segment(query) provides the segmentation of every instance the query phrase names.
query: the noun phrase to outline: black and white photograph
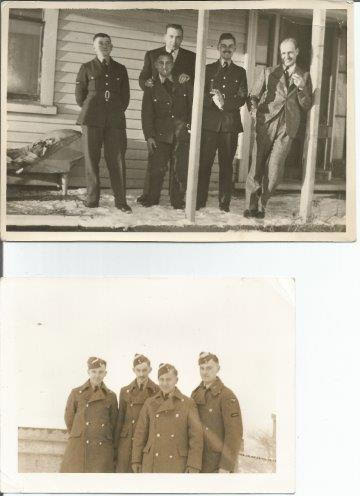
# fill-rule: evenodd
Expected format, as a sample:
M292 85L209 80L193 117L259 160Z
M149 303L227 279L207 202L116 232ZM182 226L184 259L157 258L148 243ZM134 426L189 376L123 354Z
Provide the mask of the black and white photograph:
M50 240L123 241L353 241L355 237L355 179L353 73L353 7L350 1L266 1L248 2L5 2L2 6L2 205L2 239L12 241Z
M1 452L7 454L2 460L2 491L7 492L113 492L132 493L146 487L146 493L294 492L295 483L295 280L288 278L173 278L6 279L1 284L2 313L1 356L2 390Z

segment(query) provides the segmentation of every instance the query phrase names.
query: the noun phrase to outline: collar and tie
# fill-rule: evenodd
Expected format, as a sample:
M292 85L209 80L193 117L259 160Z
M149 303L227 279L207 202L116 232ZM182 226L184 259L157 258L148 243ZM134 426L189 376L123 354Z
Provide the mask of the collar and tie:
M167 78L163 81L163 83L162 84L165 89L170 96L172 94L173 82Z
M289 83L290 79L289 70L287 69L284 70L284 75L286 83L286 87L289 88Z

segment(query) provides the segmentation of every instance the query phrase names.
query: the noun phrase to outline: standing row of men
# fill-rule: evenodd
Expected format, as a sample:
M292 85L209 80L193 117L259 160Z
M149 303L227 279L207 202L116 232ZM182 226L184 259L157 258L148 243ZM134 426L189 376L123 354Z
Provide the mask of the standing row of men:
M61 472L81 473L85 472L156 473L193 473L234 472L239 452L243 450L243 427L239 403L233 392L223 384L218 375L220 367L217 355L201 352L198 361L202 382L192 393L190 398L181 393L177 387L178 373L172 364L160 364L158 371L158 386L149 377L152 368L147 356L136 354L133 361L133 369L136 379L121 389L118 408L116 394L108 389L103 382L106 375L106 361L97 357L92 357L87 361L89 380L81 386L71 390L65 410L65 421L69 436L61 467Z
M274 68L266 68L255 83L253 90L248 96L246 71L231 60L237 45L232 33L222 33L218 42L219 60L206 66L197 204L198 209L206 207L212 166L217 152L219 164L219 209L229 212L232 189L233 165L239 135L243 130L239 109L246 103L256 123L256 144L253 151L252 165L246 185L246 205L245 216L263 218L267 202L279 181L292 140L297 134L302 111L311 107L311 78L295 64L299 51L296 40L287 38L280 45L282 64ZM166 27L165 46L147 52L139 79L139 85L144 92L141 113L143 130L148 149L148 164L143 192L137 201L146 208L158 204L165 175L170 165L170 203L175 209L184 208L185 200L196 53L182 48L183 28L177 24L170 24ZM128 106L130 97L128 76L125 66L114 61L110 56L112 46L110 37L105 32L94 35L95 59L81 66L76 83L76 101L82 109L77 123L83 126L87 184L87 207L98 207L100 194L99 165L102 144L117 208L125 212L132 212L126 201L125 167L126 135L125 111Z

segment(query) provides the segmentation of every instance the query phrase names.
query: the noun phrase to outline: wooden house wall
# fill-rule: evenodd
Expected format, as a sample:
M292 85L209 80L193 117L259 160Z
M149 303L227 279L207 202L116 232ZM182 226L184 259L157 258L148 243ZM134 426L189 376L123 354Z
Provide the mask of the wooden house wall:
M196 45L197 14L195 10L174 11L142 10L120 10L106 11L60 9L57 38L56 64L54 102L58 109L57 115L40 115L20 113L8 113L8 146L17 147L30 143L42 134L54 129L69 128L79 129L75 123L79 109L76 104L74 94L76 76L81 64L93 58L92 36L98 32L106 32L111 36L114 48L112 54L114 59L124 64L127 68L130 80L131 96L130 104L126 113L128 141L127 162L127 188L142 188L147 162L147 151L141 127L141 108L142 92L138 84L138 77L143 64L145 51L162 46L165 25L172 22L182 24L184 31L183 47L195 51ZM217 60L218 54L216 47L221 32L231 32L236 37L238 48L234 61L242 65L246 46L248 14L246 10L226 11L210 11L210 23L207 56L207 63ZM69 186L85 187L83 167L79 167L72 170ZM103 187L109 186L108 174L103 158L100 165L101 182ZM211 185L215 188L218 178L218 168L216 163L212 174Z

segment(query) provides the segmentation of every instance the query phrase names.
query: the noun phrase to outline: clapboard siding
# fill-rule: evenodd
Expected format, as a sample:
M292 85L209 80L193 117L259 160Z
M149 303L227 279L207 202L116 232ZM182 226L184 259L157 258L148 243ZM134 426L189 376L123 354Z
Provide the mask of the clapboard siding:
M9 147L18 147L31 142L45 133L56 129L67 128L80 129L75 123L79 110L74 97L76 76L81 64L93 58L92 36L97 32L106 32L112 37L113 48L112 57L126 66L130 80L131 98L126 115L127 121L128 149L126 157L127 167L127 188L142 188L147 164L147 150L141 127L141 103L143 94L138 85L138 78L143 65L144 56L147 50L162 46L164 29L167 23L175 22L183 25L184 31L183 47L195 51L196 44L197 14L195 10L168 11L152 10L125 10L97 11L93 9L76 10L60 9L58 22L54 102L58 109L58 114L54 116L33 115L16 113L9 114L8 143ZM238 49L234 61L242 65L247 34L248 14L246 10L226 11L210 11L210 22L207 52L207 63L214 61L219 56L216 47L221 32L231 32L237 39ZM70 186L85 186L83 166L73 168L71 175ZM100 164L101 183L105 187L109 186L108 173L103 158ZM211 187L216 187L218 179L218 164L215 162L211 179Z

